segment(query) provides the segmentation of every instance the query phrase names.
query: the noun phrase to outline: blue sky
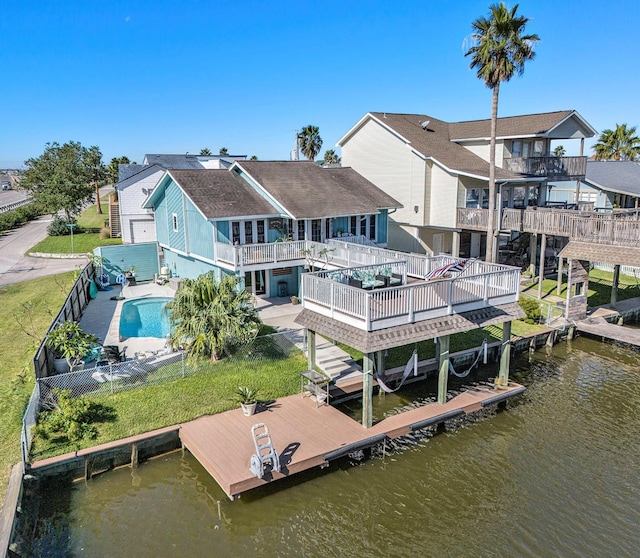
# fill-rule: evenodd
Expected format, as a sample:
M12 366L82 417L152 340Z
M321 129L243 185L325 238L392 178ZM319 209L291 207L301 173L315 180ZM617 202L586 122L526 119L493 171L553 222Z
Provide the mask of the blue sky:
M422 113L448 121L490 118L491 92L477 79L463 54L472 19L488 13L489 1L404 0L388 1L326 0L322 2L185 0L181 1L4 0L0 15L2 86L0 98L0 168L19 167L27 158L41 155L47 142L80 141L84 146L99 145L106 161L123 154L140 163L145 153L197 153L206 146L216 153L223 145L233 154L257 155L261 159L288 159L296 131L308 124L318 125L324 142L321 155L368 111ZM636 1L572 1L522 0L518 11L531 19L527 30L541 36L535 60L527 64L525 74L501 86L499 112L501 116L569 109L575 109L599 131L619 123L639 125L637 96L639 77L635 56L640 18L640 4ZM568 155L578 148L568 144Z

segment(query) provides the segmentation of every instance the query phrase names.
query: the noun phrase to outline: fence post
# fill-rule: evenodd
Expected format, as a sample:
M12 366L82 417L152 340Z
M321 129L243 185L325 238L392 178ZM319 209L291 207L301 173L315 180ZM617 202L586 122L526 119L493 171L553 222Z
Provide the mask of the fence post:
M110 385L110 389L112 395L114 393L113 388L113 370L112 365L113 364L109 363L109 371Z
M186 377L185 376L185 353L183 352L181 356L181 362L182 374L182 378Z

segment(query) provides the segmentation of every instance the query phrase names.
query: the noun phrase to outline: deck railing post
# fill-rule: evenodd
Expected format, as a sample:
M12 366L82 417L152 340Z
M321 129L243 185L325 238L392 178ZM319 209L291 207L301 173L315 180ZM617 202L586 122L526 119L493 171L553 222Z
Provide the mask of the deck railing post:
M453 286L454 280L452 279L453 280L449 280L447 287L447 312L449 315L453 314Z
M366 329L366 331L371 331L371 301L372 301L371 297L367 292L366 297L365 319Z
M413 295L414 289L409 287L408 292L408 323L413 323L414 321L414 314Z
M485 275L484 278L484 287L483 300L485 304L488 302L489 294L488 296L489 288L489 275Z

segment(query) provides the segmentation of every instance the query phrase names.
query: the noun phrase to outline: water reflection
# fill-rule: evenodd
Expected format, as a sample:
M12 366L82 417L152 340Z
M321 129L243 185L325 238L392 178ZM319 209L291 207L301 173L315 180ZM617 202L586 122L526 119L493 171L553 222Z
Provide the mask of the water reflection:
M530 387L523 397L507 411L433 437L424 436L385 456L351 466L345 461L324 471L317 470L274 488L249 494L232 503L195 459L179 452L142 464L137 470L123 469L97 477L89 482L54 488L60 508L47 511L68 520L68 554L97 557L121 554L140 556L368 556L627 556L640 555L640 495L636 479L640 449L640 379L635 352L582 339L515 360L512 375Z

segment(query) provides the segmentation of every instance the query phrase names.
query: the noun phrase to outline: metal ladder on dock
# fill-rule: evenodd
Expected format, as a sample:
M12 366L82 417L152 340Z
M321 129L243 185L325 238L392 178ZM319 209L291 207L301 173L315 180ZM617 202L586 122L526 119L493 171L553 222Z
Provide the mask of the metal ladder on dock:
M264 466L270 464L272 470L276 472L281 472L279 457L272 443L268 428L264 423L257 423L251 428L256 453L251 456L250 463L250 471L260 479L264 477Z

